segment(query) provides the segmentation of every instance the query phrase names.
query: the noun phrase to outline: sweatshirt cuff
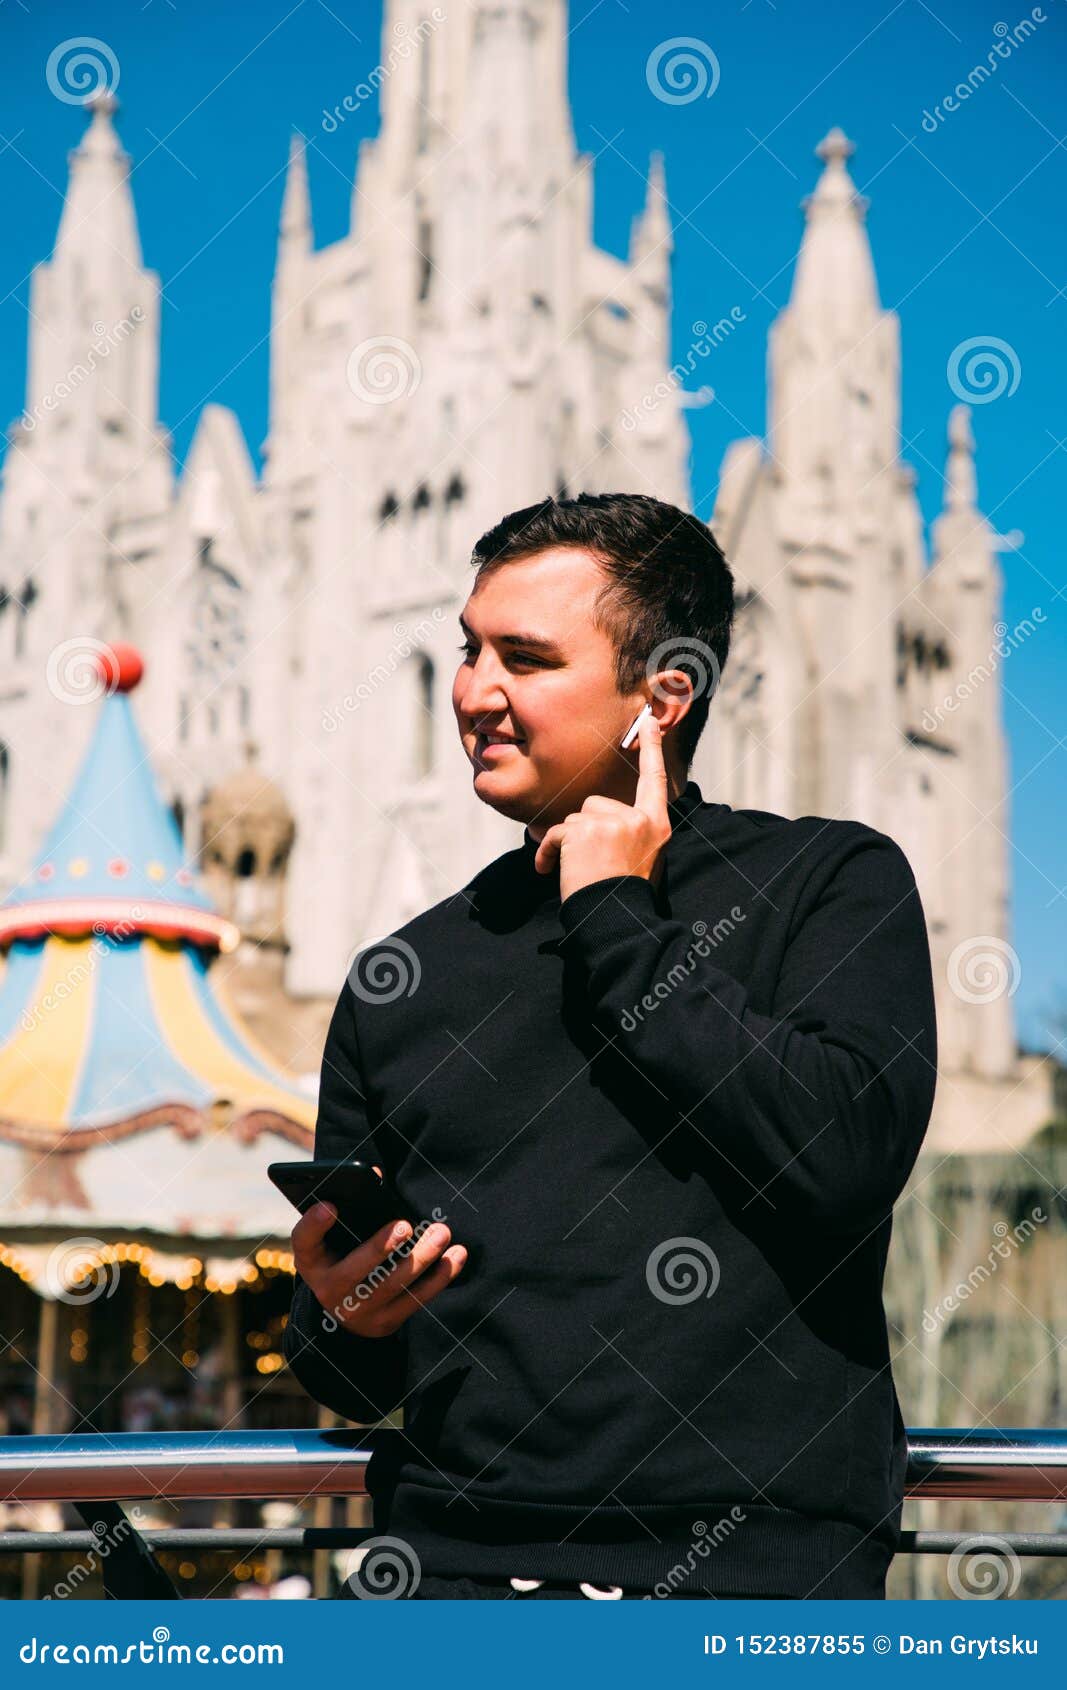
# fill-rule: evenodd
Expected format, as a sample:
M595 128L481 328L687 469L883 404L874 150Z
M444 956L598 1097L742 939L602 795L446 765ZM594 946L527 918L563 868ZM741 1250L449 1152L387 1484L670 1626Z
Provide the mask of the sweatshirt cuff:
M311 1397L344 1417L363 1423L374 1423L390 1414L403 1390L396 1387L402 1365L403 1327L384 1337L364 1337L333 1323L301 1276L295 1275L288 1322L282 1336L282 1352L291 1371Z
M591 962L604 947L620 940L631 940L645 933L661 919L656 903L656 893L650 881L641 875L610 876L580 888L562 902L558 918L564 931L568 953Z

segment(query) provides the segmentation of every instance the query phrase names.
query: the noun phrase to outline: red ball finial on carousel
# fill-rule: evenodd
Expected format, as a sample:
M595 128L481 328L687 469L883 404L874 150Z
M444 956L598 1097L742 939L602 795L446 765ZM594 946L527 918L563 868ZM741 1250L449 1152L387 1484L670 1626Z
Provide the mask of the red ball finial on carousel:
M97 657L98 667L108 692L131 692L143 677L144 665L140 651L128 644L117 643L102 646Z

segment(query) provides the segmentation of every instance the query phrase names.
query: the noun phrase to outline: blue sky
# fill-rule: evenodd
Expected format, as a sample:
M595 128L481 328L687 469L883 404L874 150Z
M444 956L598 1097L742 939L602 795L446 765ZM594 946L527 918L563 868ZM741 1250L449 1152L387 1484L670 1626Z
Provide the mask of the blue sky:
M818 174L812 147L836 124L857 142L852 174L870 201L869 224L883 304L900 312L903 348L903 457L914 465L926 520L940 504L950 353L965 339L1003 340L1020 375L1014 392L975 406L981 502L999 532L1024 536L1002 559L1008 625L1042 607L1047 620L1002 666L1011 762L1013 937L1023 968L1015 1002L1022 1038L1042 1047L1051 1014L1067 1011L1067 896L1062 841L1067 831L1067 750L1063 747L1067 611L1062 509L1067 466L1064 345L1067 340L1067 151L1061 143L1067 25L1063 0L986 4L984 0L819 0L728 0L714 7L675 0L572 0L569 83L579 148L596 155L595 238L623 254L652 149L663 150L675 229L675 357L685 354L695 320L715 321L737 306L745 318L694 380L712 384L716 402L690 413L696 510L709 517L723 450L734 437L765 432L765 332L786 298L802 222L798 203ZM377 130L377 106L368 103L329 135L321 119L379 63L381 4L278 0L219 6L216 0L155 0L87 5L55 0L47 7L6 6L1 27L8 72L0 131L0 192L5 210L5 275L0 297L0 408L7 423L23 406L30 267L52 249L71 148L85 128L81 111L56 99L44 76L48 56L61 40L90 35L107 42L119 64L120 135L136 166L132 180L145 258L164 283L161 415L183 457L201 407L209 399L235 409L256 462L267 428L269 290L289 129L308 134L317 245L346 233L358 139ZM672 106L651 95L645 66L659 43L685 35L706 44L719 68L713 95ZM954 111L935 111L1024 17L1037 26Z

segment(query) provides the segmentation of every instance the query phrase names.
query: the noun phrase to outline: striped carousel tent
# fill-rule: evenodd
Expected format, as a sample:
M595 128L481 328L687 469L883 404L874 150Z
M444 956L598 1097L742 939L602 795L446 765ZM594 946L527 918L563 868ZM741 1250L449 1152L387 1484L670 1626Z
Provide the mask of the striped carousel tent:
M274 1066L212 980L211 959L239 944L239 930L219 915L184 857L178 824L159 797L130 696L142 673L141 657L129 647L103 648L99 720L76 781L32 868L0 906L0 1259L45 1296L59 1296L92 1265L132 1248L158 1284L206 1270L211 1288L230 1289L267 1257L281 1267L294 1213L265 1177L266 1163L310 1153L316 1111L314 1099Z

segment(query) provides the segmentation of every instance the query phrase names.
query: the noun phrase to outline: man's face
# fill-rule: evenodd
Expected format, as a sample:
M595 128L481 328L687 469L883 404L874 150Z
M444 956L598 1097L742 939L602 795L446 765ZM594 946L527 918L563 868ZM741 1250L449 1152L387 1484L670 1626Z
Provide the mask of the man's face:
M637 764L637 744L623 752L619 743L649 696L648 689L623 695L616 692L611 641L592 621L594 601L607 580L599 564L584 550L560 547L508 564L486 577L464 606L460 636L469 644L454 680L452 698L462 743L473 769L475 795L504 815L528 823L536 836L580 806L593 793L632 802ZM510 737L499 747L488 744L480 729Z

